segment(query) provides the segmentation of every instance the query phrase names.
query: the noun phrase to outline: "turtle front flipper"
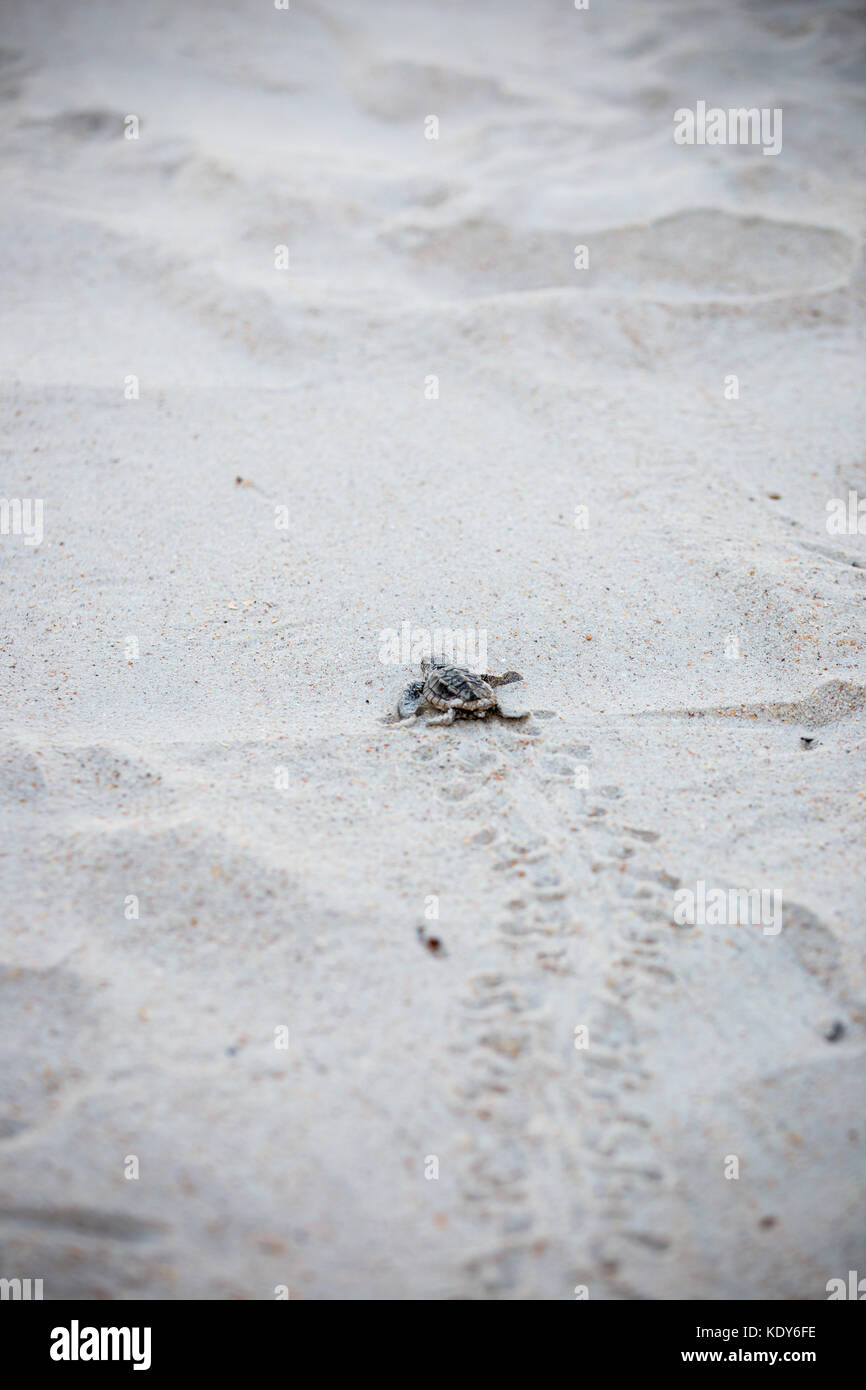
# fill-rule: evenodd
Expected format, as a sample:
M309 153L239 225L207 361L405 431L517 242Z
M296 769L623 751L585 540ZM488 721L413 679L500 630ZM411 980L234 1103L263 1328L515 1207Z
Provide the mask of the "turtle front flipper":
M529 709L525 708L511 708L498 705L498 712L503 718L510 719L522 719L527 717L533 712Z
M397 709L398 715L404 719L417 715L424 700L424 682L413 682L404 690L398 702Z
M527 717L532 713L530 709L519 703L515 692L508 691L497 697L497 711L504 719L522 719ZM514 673L508 673L514 679L500 678L496 683L500 685L512 685L515 680L522 679Z
M449 725L455 722L456 712L453 707L445 713L426 721L427 728L440 725Z
M501 675L486 673L481 677L492 687L499 686L521 681L523 676L513 671L509 671Z

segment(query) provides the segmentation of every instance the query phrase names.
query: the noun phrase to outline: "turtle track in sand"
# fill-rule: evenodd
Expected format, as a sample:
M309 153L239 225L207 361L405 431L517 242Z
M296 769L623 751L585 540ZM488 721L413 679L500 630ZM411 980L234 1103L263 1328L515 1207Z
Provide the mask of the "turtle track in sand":
M463 738L452 775L437 794L482 827L471 839L512 894L485 947L490 966L470 972L459 994L459 1029L453 1047L464 1058L456 1101L461 1129L472 1137L460 1154L460 1200L487 1236L461 1260L460 1298L511 1298L574 1297L574 1287L586 1284L592 1297L627 1297L652 1283L652 1265L671 1245L665 1212L668 1178L653 1144L641 1096L648 1074L643 1034L634 1004L652 1012L676 978L665 947L672 878L649 861L655 832L608 824L608 810L621 793L613 785L590 791L575 785L575 775L592 767L588 745L545 737L534 724L521 731L489 725L470 741ZM588 1047L575 1046L578 1028L588 1029Z

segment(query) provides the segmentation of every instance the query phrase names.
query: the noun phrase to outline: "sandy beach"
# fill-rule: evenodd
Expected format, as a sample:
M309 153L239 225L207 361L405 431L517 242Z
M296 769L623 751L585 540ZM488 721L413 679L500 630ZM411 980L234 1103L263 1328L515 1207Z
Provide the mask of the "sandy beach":
M45 1299L456 1300L827 1299L827 1281L866 1270L865 543L863 9L855 4L514 3L374 0L370 4L47 0L3 14L0 50L3 470L0 819L0 1278L42 1278ZM387 659L389 632L422 644L438 630L484 641L487 671L522 673L512 692L532 713L436 726L394 712L418 665ZM676 142L675 111L696 106L782 111L781 145Z

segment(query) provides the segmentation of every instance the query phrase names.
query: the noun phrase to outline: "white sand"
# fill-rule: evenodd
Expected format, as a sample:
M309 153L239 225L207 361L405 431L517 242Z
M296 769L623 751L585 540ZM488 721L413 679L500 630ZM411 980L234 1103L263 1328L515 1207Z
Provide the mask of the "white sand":
M297 1299L571 1299L582 1284L592 1298L824 1298L827 1279L866 1270L864 804L866 538L827 534L825 503L865 486L862 403L862 22L846 4L554 3L254 3L58 0L4 14L2 69L4 497L44 499L44 541L0 535L4 595L0 996L0 1275L44 1278L45 1297L270 1299L281 1284ZM520 669L531 721L397 726L386 718L411 671L379 662L379 633L406 620L419 628L485 629L492 669ZM784 149L675 146L673 110L697 102L783 108ZM672 925L675 887L781 889L785 925ZM438 956L418 940L427 896L439 896ZM576 244L590 247L590 270L573 269Z

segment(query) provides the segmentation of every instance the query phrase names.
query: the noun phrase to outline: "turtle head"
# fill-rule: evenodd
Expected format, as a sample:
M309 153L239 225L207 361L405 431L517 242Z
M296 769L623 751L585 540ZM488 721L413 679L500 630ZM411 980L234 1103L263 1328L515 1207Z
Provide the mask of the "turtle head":
M422 674L426 675L431 670L446 667L450 664L444 657L434 657L422 659L420 663Z

